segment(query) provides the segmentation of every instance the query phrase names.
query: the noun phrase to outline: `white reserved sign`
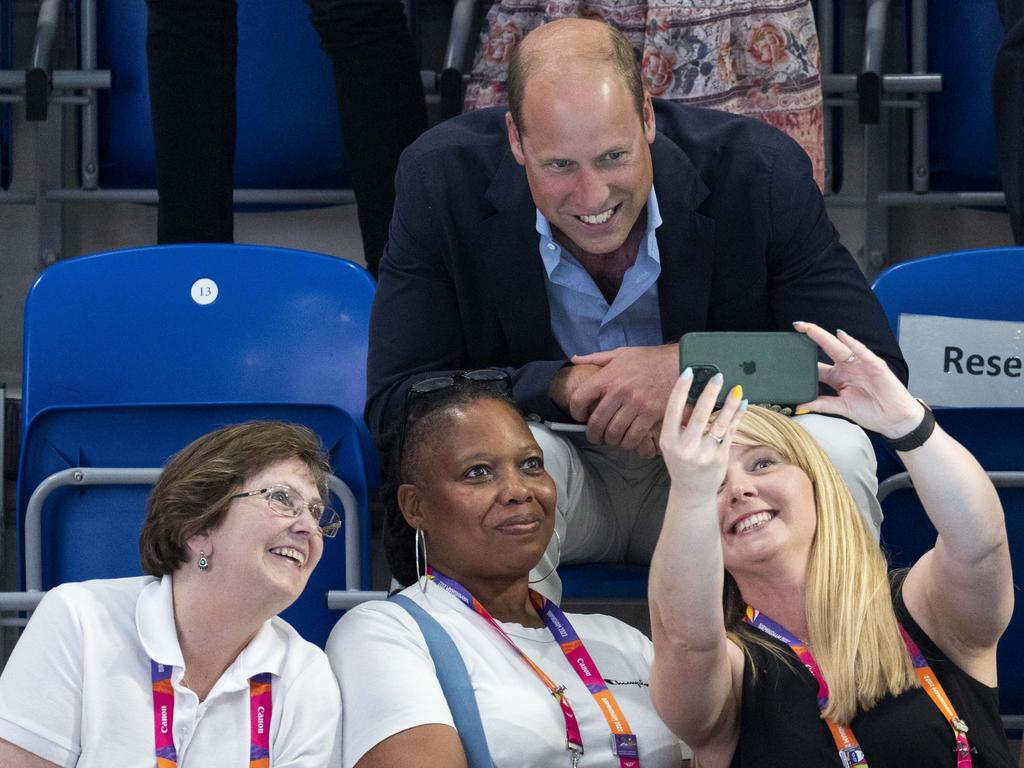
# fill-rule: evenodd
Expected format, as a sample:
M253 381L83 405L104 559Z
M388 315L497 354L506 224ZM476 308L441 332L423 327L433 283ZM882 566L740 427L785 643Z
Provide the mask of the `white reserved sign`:
M901 314L899 325L899 343L910 369L909 390L932 406L968 407L1024 407L1024 320L1017 322L983 320L924 315Z

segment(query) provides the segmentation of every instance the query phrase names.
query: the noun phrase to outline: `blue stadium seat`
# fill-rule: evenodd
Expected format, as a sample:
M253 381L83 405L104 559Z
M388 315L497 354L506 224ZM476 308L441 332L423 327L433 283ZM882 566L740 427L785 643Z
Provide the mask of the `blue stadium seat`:
M365 458L374 455L361 416L365 392L365 366L369 311L374 290L372 278L360 266L330 256L288 249L235 245L186 245L134 249L94 255L59 263L41 274L26 303L21 462L19 467L18 508L20 562L25 565L25 513L33 490L51 473L73 467L158 467L186 442L222 424L257 418L281 418L305 424L318 433L330 453L335 474L352 490L360 515L361 585L369 586L367 470ZM48 497L42 518L43 589L68 580L139 574L137 539L143 515L145 489L130 486L62 487ZM345 549L341 538L326 543L324 556L303 596L285 615L311 642L323 643L337 616L326 610L324 593L344 585Z
M991 85L995 58L1003 33L995 2L988 0L928 0L928 71L941 73L943 80L942 92L929 96L929 145L931 188L937 190L972 191L997 190L1001 187L995 140Z
M1024 326L1024 297L1018 288L1024 281L1024 248L998 248L936 255L896 265L880 275L873 286L893 329L898 333L901 313L1019 322ZM947 408L934 410L937 420L945 430L965 445L989 473L1001 473L996 479L1006 516L1014 572L1024 572L1024 405L1024 397L1019 408ZM902 466L888 449L879 451L879 475L885 520L882 527L882 542L895 566L909 565L934 544L935 533L913 491L902 487ZM1000 645L998 659L1001 707L1003 715L1024 715L1024 615L1017 610ZM897 489L886 496L889 487Z
M304 189L342 188L350 186L346 156L339 125L333 69L310 22L308 5L294 0L238 0L237 132L235 188ZM107 188L153 188L156 184L145 45L147 11L144 3L133 0L111 0L98 6L97 33L100 68L112 71L113 89L100 92L99 109L100 186Z
M595 563L560 567L558 572L562 582L563 600L647 601L649 566L608 563Z

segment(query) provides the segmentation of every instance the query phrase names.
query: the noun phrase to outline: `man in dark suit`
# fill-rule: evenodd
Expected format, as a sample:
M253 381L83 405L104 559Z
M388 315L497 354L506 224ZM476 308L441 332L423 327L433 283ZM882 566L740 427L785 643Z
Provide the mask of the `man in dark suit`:
M404 153L396 179L397 200L371 322L366 420L378 436L398 425L410 385L429 373L497 366L509 371L514 400L538 419L585 424L585 436L534 426L558 489L563 561L648 560L658 532L669 480L655 448L661 415L678 371L678 339L688 331L790 330L797 319L846 329L883 357L905 381L907 369L880 307L829 220L806 154L783 133L754 120L652 100L643 90L632 49L612 28L594 21L564 20L535 29L517 48L509 70L509 108L469 113L430 130ZM843 470L855 497L876 525L881 520L874 494L874 457L865 435L844 421L820 416L800 417Z

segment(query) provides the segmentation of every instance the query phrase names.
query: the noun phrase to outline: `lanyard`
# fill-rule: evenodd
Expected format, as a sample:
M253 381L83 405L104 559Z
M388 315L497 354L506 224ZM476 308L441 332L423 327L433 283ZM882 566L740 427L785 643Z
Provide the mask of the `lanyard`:
M556 605L533 590L529 590L530 599L541 618L558 643L570 664L594 698L612 733L612 751L618 756L621 768L640 768L637 739L630 729L624 714L606 685L595 663L566 616ZM460 584L429 566L427 572L429 578L484 618L542 681L559 704L566 724L566 748L570 752L572 767L576 768L584 750L578 722L564 692L566 687L556 685L541 668L518 647L482 604Z
M901 635L907 648L920 683L952 728L955 740L956 768L971 768L970 746L966 736L968 727L957 715L952 704L934 673L916 644L900 624ZM782 626L748 605L743 621L787 644L804 664L818 682L817 698L819 709L824 711L828 703L829 689L809 648ZM868 768L866 758L851 729L830 720L826 720L844 768Z
M156 762L156 768L174 768L177 764L177 754L173 739L174 692L170 680L172 667L151 661ZM249 768L269 768L269 735L272 711L271 688L271 673L256 674L249 680L250 692L250 743Z

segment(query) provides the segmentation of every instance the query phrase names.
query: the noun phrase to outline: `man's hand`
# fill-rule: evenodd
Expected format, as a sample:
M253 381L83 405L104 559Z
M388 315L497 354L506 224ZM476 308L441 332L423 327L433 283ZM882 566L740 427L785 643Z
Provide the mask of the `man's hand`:
M548 395L553 402L564 411L570 412L570 401L576 390L589 378L600 370L600 366L593 364L572 364L561 368L552 379L549 385ZM583 422L587 421L587 415L577 420Z
M587 438L593 444L617 445L645 456L654 456L657 451L657 436L670 392L678 376L678 345L674 343L655 347L624 347L572 358L573 368L598 369L580 377L579 385L568 389L568 410L577 421L587 423Z

